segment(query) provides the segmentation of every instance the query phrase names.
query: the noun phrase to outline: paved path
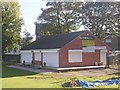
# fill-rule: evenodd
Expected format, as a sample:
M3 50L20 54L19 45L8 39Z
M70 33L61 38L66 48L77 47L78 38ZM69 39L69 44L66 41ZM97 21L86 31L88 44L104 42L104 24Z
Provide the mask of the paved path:
M28 67L24 67L12 65L8 66L9 67L19 69L29 71L37 73L51 73L56 71L54 70L42 69L32 68Z

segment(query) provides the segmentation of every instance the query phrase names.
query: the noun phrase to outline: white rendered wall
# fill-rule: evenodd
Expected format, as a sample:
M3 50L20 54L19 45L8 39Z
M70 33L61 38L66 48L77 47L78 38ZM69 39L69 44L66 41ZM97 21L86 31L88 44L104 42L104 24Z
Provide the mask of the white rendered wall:
M21 54L21 62L22 64L24 60L26 63L31 63L32 59L32 52L30 51L22 51Z

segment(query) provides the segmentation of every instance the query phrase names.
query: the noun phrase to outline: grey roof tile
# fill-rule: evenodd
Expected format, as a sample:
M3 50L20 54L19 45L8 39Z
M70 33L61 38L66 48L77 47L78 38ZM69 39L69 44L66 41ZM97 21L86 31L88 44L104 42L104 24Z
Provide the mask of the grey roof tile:
M74 39L78 36L82 34L83 34L84 31L78 31L80 32L75 32L67 33L59 35L55 35L51 36L41 37L37 40L28 45L21 49L24 50L39 49L54 49L63 47L64 45L68 43Z

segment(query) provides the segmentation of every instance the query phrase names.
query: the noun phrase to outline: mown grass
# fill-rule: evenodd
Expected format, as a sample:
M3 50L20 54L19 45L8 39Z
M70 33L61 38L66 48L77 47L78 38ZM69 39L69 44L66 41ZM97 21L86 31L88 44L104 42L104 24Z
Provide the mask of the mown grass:
M62 77L58 76L52 73L46 74L39 74L27 71L21 70L16 69L7 67L4 64L2 70L3 70L2 87L3 88L62 88L61 84L63 84L65 82L69 82L71 80L76 80L78 79L87 81L102 80L108 79L111 78L115 78L119 76L117 75L109 75L98 77L75 77L74 75L69 77L64 77L66 76ZM96 87L99 88L118 88L118 85L108 85L110 86L106 86ZM80 88L82 87L78 87L76 88Z
M29 75L33 75L36 74L36 73L28 71L20 70L14 68L10 68L5 65L2 65L2 78L8 78L13 77L17 77Z

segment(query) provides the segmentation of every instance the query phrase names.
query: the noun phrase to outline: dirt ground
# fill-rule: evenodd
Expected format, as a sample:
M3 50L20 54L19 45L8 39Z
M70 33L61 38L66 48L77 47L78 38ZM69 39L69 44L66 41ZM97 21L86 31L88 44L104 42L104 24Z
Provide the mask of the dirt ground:
M29 71L33 71L37 73L43 74L47 74L51 73L56 76L59 77L65 77L63 76L68 77L70 77L74 75L75 77L80 76L90 77L97 76L112 75L120 75L120 69L117 67L112 67L108 69L103 68L95 69L82 70L78 70L74 71L76 70L62 71L58 71L46 69L38 69L27 67L13 66L8 66L10 67L20 69Z
M97 76L111 75L120 75L120 71L119 73L120 70L112 68L110 69L94 69L84 70L70 71L63 72L55 73L56 72L52 73L56 75L57 76L62 77L66 76L64 77L69 77L74 75L75 77L80 76L90 77Z

